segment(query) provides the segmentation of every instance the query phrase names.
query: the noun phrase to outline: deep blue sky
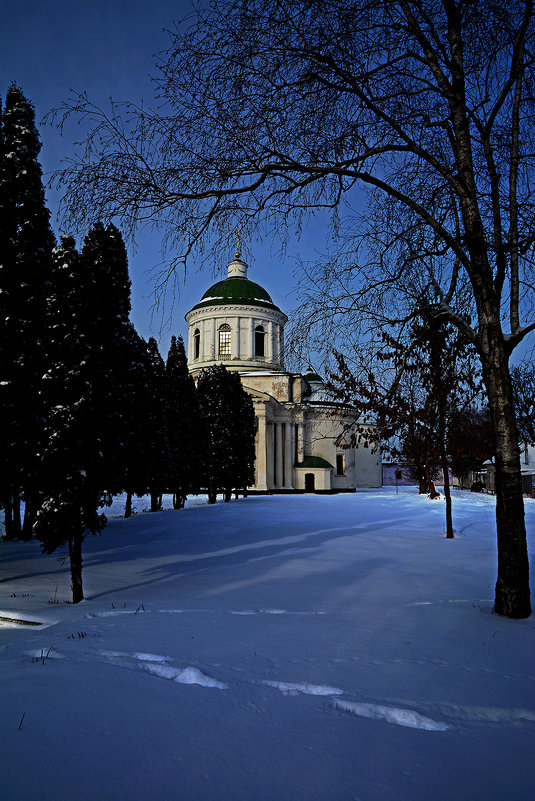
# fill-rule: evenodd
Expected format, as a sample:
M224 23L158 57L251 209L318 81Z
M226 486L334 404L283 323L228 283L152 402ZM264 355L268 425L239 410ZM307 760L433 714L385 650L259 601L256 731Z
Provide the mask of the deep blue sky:
M153 97L149 74L156 74L152 55L167 48L168 38L165 30L191 10L188 0L0 0L0 95L4 98L8 85L14 80L35 105L37 121L67 97L70 89L87 92L94 103L105 104L110 95L116 100L148 101ZM153 233L142 235L136 253L129 247L129 260L132 283L132 319L139 333L146 337L152 334L159 338L161 350L165 355L171 333L186 335L187 328L183 317L215 279L210 273L191 270L180 288L180 295L172 308L169 303L164 311L164 319L172 318L161 334L162 314L152 315L151 283L146 273L161 262L159 236ZM290 243L283 260L271 251L269 242L262 247L255 245L248 259L251 266L249 277L263 285L282 309L289 312L297 301L297 280L295 273L298 258L312 259L325 250L326 228L317 221L296 240ZM41 125L42 150L40 158L46 178L72 150L74 131L62 138L56 128ZM229 231L229 248L215 267L217 279L226 276L225 264L234 255L234 236ZM61 230L56 216L59 198L53 190L47 189L47 197L56 234L72 232Z
M10 82L15 81L35 106L38 122L52 108L58 106L71 90L86 91L94 102L104 105L110 96L117 100L150 100L153 95L149 74L156 74L152 55L166 48L169 40L165 30L188 13L192 7L186 0L0 0L0 92L3 99ZM152 334L159 338L162 352L166 351L171 333L186 335L184 316L215 279L208 270L200 273L192 269L180 287L180 295L173 308L168 303L163 317L172 319L160 336L161 314L152 315L151 282L146 273L161 262L159 235L152 233L141 235L136 253L129 246L129 262L132 281L132 319L140 334L146 337ZM316 227L312 236L302 236L281 262L268 248L255 247L248 260L251 266L249 277L263 285L280 307L287 312L296 302L295 258L300 254L305 258L311 256L313 247L322 248ZM40 125L42 144L40 159L47 181L50 174L72 150L75 131L70 131L62 138L56 128ZM72 232L61 230L57 217L59 195L49 187L47 197L56 234ZM233 257L235 246L234 235L230 232L228 253L222 254L215 278L226 277L225 263Z

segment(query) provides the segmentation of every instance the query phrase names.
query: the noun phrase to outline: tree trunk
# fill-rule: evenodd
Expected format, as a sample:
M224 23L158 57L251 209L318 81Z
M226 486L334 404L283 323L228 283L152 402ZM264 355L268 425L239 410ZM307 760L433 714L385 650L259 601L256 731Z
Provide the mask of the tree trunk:
M449 475L449 467L446 455L444 451L441 456L443 476L444 478L444 492L446 504L446 509L445 513L446 519L446 538L454 538L454 534L452 518L452 502Z
M13 525L13 513L12 498L10 494L7 492L3 499L4 515L5 539L8 540L13 540L16 536L14 532Z
M161 510L160 496L158 492L150 492L151 504L151 512L156 512Z
M498 573L495 592L495 604L494 611L498 614L513 618L527 618L531 613L529 578L529 569L522 488L519 439L514 410L511 380L501 332L489 329L483 341L487 346L482 356L483 376L487 391L489 407L493 422L496 441L495 472L496 510L498 557Z
M127 491L125 507L124 517L127 518L131 517L132 513L132 492Z
M214 504L216 503L217 495L217 489L209 486L208 491L208 503L210 504Z
M78 603L84 599L82 580L82 542L83 538L81 532L79 531L69 537L68 544L70 563L72 598L73 605Z
M452 504L449 475L449 467L446 444L447 416L445 406L446 397L442 392L446 388L436 385L439 392L438 403L438 415L439 421L438 430L440 441L440 455L441 467L443 474L443 483L446 506L445 513L446 523L446 538L454 538L454 534L452 518Z
M186 497L182 491L176 491L173 495L173 509L178 510L183 509L185 505Z
M12 516L13 536L16 538L20 538L22 535L21 521L20 504L20 497L18 493L12 496Z
M31 540L33 533L33 525L35 521L35 501L31 498L27 497L25 503L25 507L22 531L22 538L27 541Z
M232 488L226 488L224 492L224 502L230 502L232 495Z
M440 497L440 493L437 491L433 481L429 472L427 463L424 467L425 476L427 487L427 491L429 495L430 499L436 499Z

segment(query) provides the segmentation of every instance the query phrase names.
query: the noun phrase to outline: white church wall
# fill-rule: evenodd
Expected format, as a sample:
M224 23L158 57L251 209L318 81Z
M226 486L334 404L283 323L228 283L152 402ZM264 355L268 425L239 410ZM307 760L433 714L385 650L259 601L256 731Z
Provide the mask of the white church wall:
M329 492L332 488L332 470L328 469L301 467L303 468L295 468L294 473L294 486L297 491L306 491L306 475L311 473L314 477L314 491Z
M355 486L359 488L374 487L378 487L382 486L382 464L379 450L374 449L370 445L367 449L362 443L356 450L355 454L356 462L356 477Z
M261 287L248 282L246 264L238 258L229 264L229 277L244 279L243 285L218 283L203 297L214 298L205 305L200 304L187 313L189 370L195 378L203 368L222 363L228 369L240 372L243 386L253 396L258 426L256 449L256 483L254 489L259 491L307 489L306 476L312 472L316 491L350 490L358 486L381 486L381 455L366 448L343 448L347 418L341 410L331 405L320 378L310 369L305 376L284 371L284 326L288 318L271 300ZM228 325L230 352L220 353L220 328ZM322 468L322 462L308 460L315 468L296 467L295 463L306 464L306 457L319 457L331 466ZM257 326L263 326L263 354L255 335ZM259 299L266 298L266 305ZM197 330L200 338L195 340Z

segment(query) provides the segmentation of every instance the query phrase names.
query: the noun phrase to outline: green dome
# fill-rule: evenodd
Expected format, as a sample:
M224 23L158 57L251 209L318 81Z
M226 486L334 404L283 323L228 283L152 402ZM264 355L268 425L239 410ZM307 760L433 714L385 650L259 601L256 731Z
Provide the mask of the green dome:
M324 383L323 379L313 370L310 365L304 375L304 378L310 383Z
M231 277L218 282L209 288L204 294L200 302L192 308L196 309L211 306L235 304L253 305L267 307L280 311L275 305L267 291L258 284L243 277Z

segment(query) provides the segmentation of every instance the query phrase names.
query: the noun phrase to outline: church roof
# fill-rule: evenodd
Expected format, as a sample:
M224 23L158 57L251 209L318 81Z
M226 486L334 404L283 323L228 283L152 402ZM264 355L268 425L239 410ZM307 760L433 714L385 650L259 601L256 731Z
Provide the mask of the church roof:
M274 303L267 291L258 284L244 277L229 277L211 286L203 295L201 301L192 308L196 309L211 306L235 304L240 305L253 305L260 306L280 311Z

